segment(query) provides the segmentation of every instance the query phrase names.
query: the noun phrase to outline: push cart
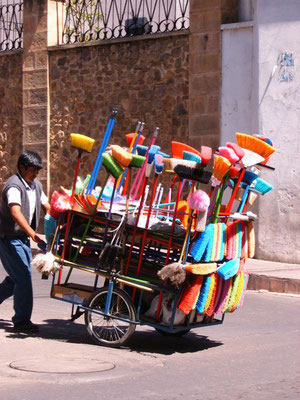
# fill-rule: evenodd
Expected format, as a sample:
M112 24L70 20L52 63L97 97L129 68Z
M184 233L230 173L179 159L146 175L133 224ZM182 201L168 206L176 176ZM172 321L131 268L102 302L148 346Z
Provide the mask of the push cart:
M113 111L87 188L75 193L82 150L91 151L94 141L80 134L72 134L72 146L78 149L77 164L69 207L58 213L51 241L52 245L51 252L60 270L54 273L51 290L52 298L72 304L72 320L84 314L87 330L96 343L111 346L124 345L131 337L137 325L151 326L161 334L180 336L195 328L223 323L225 313L237 310L242 304L248 281L248 275L244 267L246 258L254 256L255 242L253 221L257 216L246 209L254 203L257 194L265 194L273 188L259 177L274 148L266 138L236 133L238 143L228 143L213 155L210 147L201 146L201 151L179 142L172 142L171 157L161 151L160 147L155 145L158 129L156 129L148 147L140 145L139 140L143 124L138 123L136 131L126 149L116 145L106 146L117 114ZM73 279L77 270L88 273L93 283L86 285ZM100 167L107 175L97 196L94 190ZM229 195L227 204L223 204L226 190ZM164 185L167 193L163 203L162 196Z
M184 288L173 288L164 284L157 276L157 272L165 265L166 251L170 237L148 230L147 235L147 247L144 252L141 273L137 275L137 267L140 254L140 242L146 230L142 228L138 228L135 233L135 243L131 252L131 264L126 273L125 269L130 249L130 242L134 233L134 227L124 223L121 216L114 215L109 219L106 213L101 212L94 216L80 252L77 251L82 239L81 232L91 219L90 215L77 211L69 211L71 215L71 223L67 243L68 248L65 254L65 259L61 258L65 238L63 230L57 230L54 240L57 262L63 266L63 272L56 273L53 277L50 297L72 304L71 319L75 319L84 314L85 323L89 334L97 344L101 344L111 347L117 347L125 344L131 337L135 331L137 325L145 325L153 327L158 332L165 335L182 336L194 328L212 325L221 324L224 319L224 313L219 319L213 316L199 318L193 310L187 315L178 315L177 305ZM110 243L118 230L122 235L122 248L116 246L114 255L103 262L99 261L101 254L106 244ZM71 280L76 269L92 275L92 284L88 286ZM183 236L174 236L173 250L170 261L177 260L183 241ZM63 227L67 219L67 212L60 219L59 224ZM162 308L167 308L168 317L162 321ZM153 299L158 299L163 298L163 304L159 306ZM152 315L148 311L151 303L155 303Z

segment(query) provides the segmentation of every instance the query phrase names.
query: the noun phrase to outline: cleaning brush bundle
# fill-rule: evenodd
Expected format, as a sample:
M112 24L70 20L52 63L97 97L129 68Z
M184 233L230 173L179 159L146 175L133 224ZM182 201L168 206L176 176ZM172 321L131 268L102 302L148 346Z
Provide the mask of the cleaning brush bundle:
M275 148L262 140L261 140L256 137L246 134L236 132L236 137L238 145L244 149L246 149L256 153L260 155L265 159L275 152Z

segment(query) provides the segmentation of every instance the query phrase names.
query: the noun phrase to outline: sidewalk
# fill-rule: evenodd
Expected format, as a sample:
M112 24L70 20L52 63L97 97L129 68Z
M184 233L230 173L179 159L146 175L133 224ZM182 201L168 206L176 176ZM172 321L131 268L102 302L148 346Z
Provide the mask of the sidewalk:
M246 269L249 273L249 277L248 290L266 290L272 292L300 294L300 264L292 264L253 259L246 259Z
M300 294L300 264L292 264L253 259L247 259L246 262L245 267L249 275L248 290L266 290L272 292L285 293ZM31 243L33 255L40 251L35 242Z

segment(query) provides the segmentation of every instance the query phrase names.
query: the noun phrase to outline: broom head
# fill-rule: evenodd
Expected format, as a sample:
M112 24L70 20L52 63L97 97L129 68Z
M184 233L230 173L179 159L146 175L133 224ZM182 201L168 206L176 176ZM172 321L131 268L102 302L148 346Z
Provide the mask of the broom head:
M198 263L196 264L190 264L185 266L186 271L190 272L196 275L207 275L217 271L217 264L215 263Z
M126 134L126 136L127 145L129 148L131 144L134 136L136 134L134 133L130 133ZM141 135L140 136L137 143L138 145L142 145L145 139L145 136Z
M71 133L70 135L71 141L71 145L72 147L82 151L91 152L92 149L94 144L95 140L87 136L81 134L75 133Z
M218 181L222 181L222 180L224 176L228 171L231 166L231 165L230 161L226 158L222 156L216 155L214 155L214 162L213 171L213 175Z
M247 149L259 154L260 155L265 159L275 152L275 148L270 145L266 142L251 135L236 132L236 136L238 145L244 149Z
M122 175L124 171L123 169L110 154L106 153L103 153L102 160L103 165L107 170L114 178L118 178Z
M117 145L112 145L111 148L112 155L115 160L123 167L126 168L130 163L132 159L132 155L122 148L121 146Z
M201 157L201 153L192 147L183 143L175 141L172 141L171 144L171 154L173 158L183 158L183 151L187 151L195 154Z
M202 159L202 163L203 165L207 165L207 163L211 160L212 156L212 148L207 146L201 146L201 152L200 154Z

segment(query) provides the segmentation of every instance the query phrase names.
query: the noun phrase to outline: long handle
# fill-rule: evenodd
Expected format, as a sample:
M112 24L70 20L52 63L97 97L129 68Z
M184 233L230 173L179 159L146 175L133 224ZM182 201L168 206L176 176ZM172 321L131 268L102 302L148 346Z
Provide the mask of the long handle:
M86 194L91 194L92 191L95 185L96 180L102 163L102 158L104 151L105 151L111 134L115 121L118 111L115 107L112 111L106 130L101 144L95 164L91 175L91 178L88 185L86 192Z

